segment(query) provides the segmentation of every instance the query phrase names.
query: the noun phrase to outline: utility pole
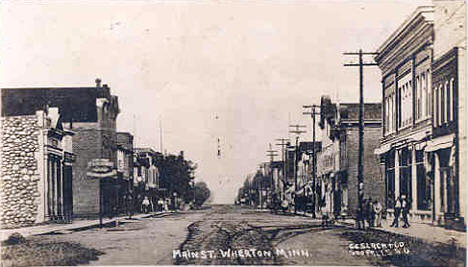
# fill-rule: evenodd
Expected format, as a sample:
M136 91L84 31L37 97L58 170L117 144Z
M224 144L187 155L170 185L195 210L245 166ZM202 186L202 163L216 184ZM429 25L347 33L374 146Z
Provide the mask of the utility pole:
M271 175L270 192L270 196L271 204L273 204L273 186L274 182L273 171L273 165L274 157L277 156L277 152L276 150L272 150L272 146L270 142L269 146L269 150L267 150L267 156L271 157L270 158L270 171Z
M315 116L320 114L320 112L317 112L317 109L320 109L320 106L314 104L312 105L304 105L303 108L310 108L312 112L303 112L304 115L308 115L310 114L312 118L313 142L313 149L312 147L313 157L312 167L313 187L312 189L313 193L313 198L314 200L312 204L313 204L313 218L316 218L316 205L317 201L316 192L316 166L317 162L316 151L316 120Z
M282 172L283 176L281 180L283 181L283 186L287 180L286 179L286 165L285 158L286 160L285 150L286 152L285 148L288 144L289 139L281 138L276 139L276 141L280 141L280 143L279 144L275 144L281 146L282 158L283 167L283 171ZM280 199L283 200L284 198L284 192L281 192ZM284 191L284 185L282 188L283 188Z
M363 98L363 66L375 66L378 64L374 62L368 63L363 63L363 55L376 55L379 53L373 52L364 52L360 48L358 52L346 52L342 55L358 56L359 62L357 63L352 63L344 64L344 66L349 67L359 67L359 137L358 141L359 143L358 166L358 195L359 211L358 218L361 220L358 220L358 227L361 228L360 222L363 218L363 197L364 193L363 172L363 154L364 148L363 139L364 133L363 110L364 103Z
M299 142L299 135L303 133L305 133L307 132L299 129L307 127L305 125L301 125L295 124L297 125L292 125L288 126L291 127L295 128L295 130L291 130L288 132L296 134L295 156L294 165L294 189L295 193L294 206L294 213L297 214L297 208L296 201L297 195L296 197L297 191L297 175L299 147L298 140Z

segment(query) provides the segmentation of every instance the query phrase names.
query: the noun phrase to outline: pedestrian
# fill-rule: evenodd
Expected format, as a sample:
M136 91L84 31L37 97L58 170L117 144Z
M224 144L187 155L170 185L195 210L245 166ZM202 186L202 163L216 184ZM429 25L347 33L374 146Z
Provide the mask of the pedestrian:
M401 202L400 198L396 198L394 204L394 220L391 225L391 227L398 227L400 214L401 210Z
M283 213L287 213L286 212L289 206L289 203L287 199L284 199L281 204L281 206Z
M161 211L159 212L163 211L164 201L160 198L159 197L158 204L158 211Z
M365 228L364 211L362 209L358 208L357 208L356 212L357 222L357 228L360 229L365 229Z
M410 204L408 200L407 200L405 195L403 195L401 201L402 218L403 220L404 225L401 227L406 228L408 228L410 225L408 221L408 215L410 207Z
M129 219L131 219L132 218L134 206L133 195L131 191L128 191L124 196L126 211L126 213Z
M150 202L147 196L145 196L143 201L142 204L142 209L143 213L148 213L149 211L150 206Z
M363 229L365 229L366 221L367 221L369 225L370 223L369 224L370 218L370 212L369 208L368 199L363 199L362 208L363 211L362 216L363 226L362 224ZM369 226L370 228L370 225Z
M376 200L374 202L375 223L375 226L378 227L382 227L382 214L383 208L380 202Z
M375 215L373 202L371 198L369 198L367 203L368 207L368 220L369 228L374 227Z

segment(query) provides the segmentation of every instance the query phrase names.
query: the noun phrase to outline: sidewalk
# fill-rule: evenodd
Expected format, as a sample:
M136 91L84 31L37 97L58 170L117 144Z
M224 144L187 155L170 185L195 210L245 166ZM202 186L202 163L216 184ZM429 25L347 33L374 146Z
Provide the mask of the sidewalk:
M65 231L77 230L87 228L95 227L99 226L99 219L92 220L76 220L69 224L54 224L54 223L42 225L33 226L25 227L10 229L4 229L0 230L0 241L4 241L13 233L19 233L25 237L33 235L37 235L50 233L54 232ZM150 216L172 213L172 211L168 211L166 212L154 212L146 214L141 214L133 215L132 218L138 219L152 217ZM119 216L111 219L107 218L103 218L103 226L112 223L118 220L119 221L124 220L128 218L128 216Z
M461 247L466 248L466 232L461 232L459 231L446 229L442 227L428 224L420 223L412 223L409 228L396 227L390 227L389 223L384 220L382 222L382 227L376 227L372 228L372 230L389 232L417 238L430 243L437 242L448 244L450 244L454 241ZM354 219L348 219L344 220L337 221L337 223L342 224L349 226L355 227L356 223Z
M466 249L466 232L459 231L446 229L442 227L428 224L420 223L412 223L409 228L402 228L401 226L397 228L391 227L389 222L382 220L382 227L375 227L371 229L378 231L383 231L398 234L404 235L405 236L417 238L429 243L438 242L446 244L451 244L454 240L457 245ZM356 223L354 219L337 220L336 223L344 225L351 227L355 227ZM312 214L300 212L296 215L303 216L312 217ZM317 216L317 220L322 217Z

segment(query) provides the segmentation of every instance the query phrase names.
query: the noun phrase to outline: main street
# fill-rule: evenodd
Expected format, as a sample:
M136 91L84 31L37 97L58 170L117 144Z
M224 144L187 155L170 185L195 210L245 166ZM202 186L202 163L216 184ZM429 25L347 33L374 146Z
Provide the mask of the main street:
M182 264L216 264L247 265L251 264L276 265L380 265L384 264L399 265L463 265L463 252L452 251L449 247L439 244L425 244L420 241L376 231L366 232L339 225L322 226L320 220L315 220L308 217L288 215L275 215L268 212L225 205L208 208L203 210L189 211L141 219L124 220L117 226L29 237L30 242L71 242L103 252L91 265L159 265ZM392 255L379 255L383 250L377 249L376 244L387 244L387 251ZM375 255L365 255L364 251L374 251ZM362 242L365 249L358 249ZM358 251L362 251L364 255L358 255Z

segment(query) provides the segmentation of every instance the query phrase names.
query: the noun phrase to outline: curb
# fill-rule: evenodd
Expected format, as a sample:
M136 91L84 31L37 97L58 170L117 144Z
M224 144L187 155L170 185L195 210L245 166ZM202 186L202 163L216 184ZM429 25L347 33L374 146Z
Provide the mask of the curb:
M81 225L73 225L73 223L65 226L61 225L56 226L63 226L57 229L48 229L38 230L35 234L33 230L30 232L22 230L22 228L12 229L4 229L7 230L11 230L11 233L17 232L24 236L24 237L50 234L64 232L68 232L81 231L95 228L100 226L99 221L95 222L90 222L89 224ZM133 218L138 219L143 219L148 218L154 216L159 216L163 217L175 213L173 212L162 212L159 213L140 214L136 216L133 216ZM119 220L123 220L127 219L127 216L123 216L121 217L117 217L103 221L102 226L105 227L115 223L115 222ZM0 241L4 241L8 238L10 234L2 234L0 237ZM2 231L0 229L0 234Z

